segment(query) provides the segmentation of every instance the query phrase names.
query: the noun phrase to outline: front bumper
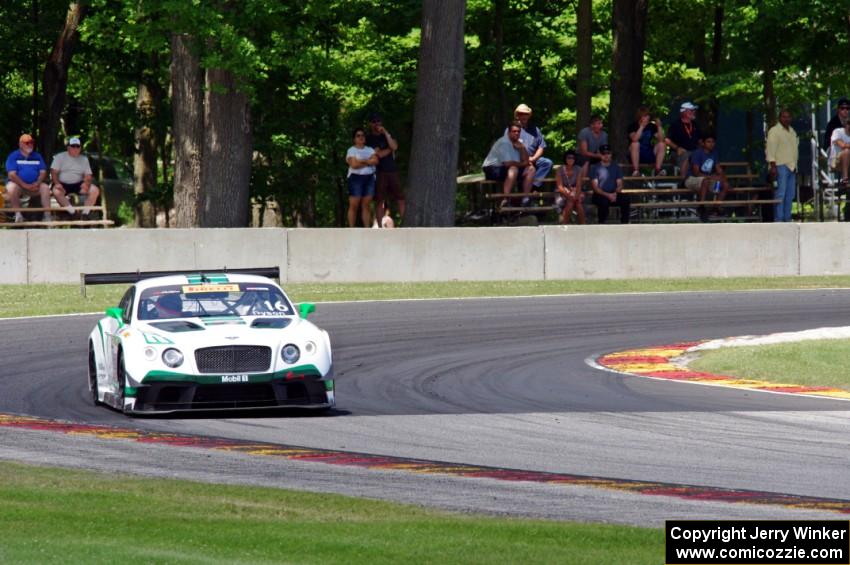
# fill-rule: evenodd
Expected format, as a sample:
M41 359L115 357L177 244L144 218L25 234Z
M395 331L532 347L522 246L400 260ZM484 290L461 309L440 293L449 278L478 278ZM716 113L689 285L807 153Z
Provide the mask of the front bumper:
M237 375L193 375L159 372L148 373L141 383L126 390L125 396L130 406L125 406L125 411L136 413L163 413L181 411L229 410L275 408L304 408L321 409L334 407L334 382L330 374L323 378L317 371L305 368L299 371L290 370L282 373Z

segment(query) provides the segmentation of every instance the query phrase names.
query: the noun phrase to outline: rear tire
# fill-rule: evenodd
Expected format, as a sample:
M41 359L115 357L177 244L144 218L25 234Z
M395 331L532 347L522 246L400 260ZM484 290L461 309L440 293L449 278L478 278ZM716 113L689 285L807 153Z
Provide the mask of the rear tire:
M94 405L96 406L100 405L98 385L97 380L96 359L93 345L90 341L89 345L88 360L88 378L91 398Z

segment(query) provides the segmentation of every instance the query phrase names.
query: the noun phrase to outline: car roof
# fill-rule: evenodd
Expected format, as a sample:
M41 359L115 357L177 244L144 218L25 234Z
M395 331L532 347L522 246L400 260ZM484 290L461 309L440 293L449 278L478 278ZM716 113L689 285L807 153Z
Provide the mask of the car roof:
M172 275L145 279L136 283L137 290L142 291L150 288L173 285L202 284L216 284L248 282L270 284L279 288L279 286L276 282L269 278L255 275L228 273L216 273L204 275L199 272L196 274L186 274Z

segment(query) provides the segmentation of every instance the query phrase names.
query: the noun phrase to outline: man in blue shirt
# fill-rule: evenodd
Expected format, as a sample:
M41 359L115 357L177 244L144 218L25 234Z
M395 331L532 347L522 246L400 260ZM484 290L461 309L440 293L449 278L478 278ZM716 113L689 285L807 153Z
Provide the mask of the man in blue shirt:
M549 173L553 167L553 162L549 159L543 156L544 150L547 146L541 131L535 124L530 122L532 111L530 107L525 104L519 104L514 112L514 117L522 126L520 140L525 147L529 158L529 162L534 168L534 175L533 186L537 189L542 188L543 180ZM508 134L507 128L504 135Z
M729 189L729 183L724 171L719 162L715 136L709 132L702 136L702 146L698 148L691 154L689 174L685 181L685 186L698 194L699 201L705 201L710 189L716 194L716 201L724 200ZM708 221L708 212L706 207L702 206L700 210L700 217L703 222Z
M51 203L50 187L44 182L47 174L47 168L44 160L40 154L34 150L34 140L30 134L22 134L19 139L19 149L11 153L5 163L7 174L6 191L12 208L21 208L21 195L40 196L42 207L49 207ZM24 221L23 215L19 212L15 212L15 223L19 223ZM49 212L44 212L44 221L52 221Z
M614 205L620 207L620 224L627 224L630 220L630 199L628 195L622 193L623 185L623 175L619 165L611 162L611 150L609 145L603 145L598 148L601 155L601 162L591 168L590 177L593 191L592 203L597 206L598 216L598 223L603 224L608 220L610 206Z
M486 180L503 181L503 194L510 194L514 184L521 180L523 194L530 194L535 170L529 162L529 157L525 148L520 139L522 128L521 122L515 121L508 126L507 133L496 141L491 148L483 163L483 170ZM503 199L499 207L504 207L508 205L508 199ZM526 196L521 204L526 205L530 202L529 197Z

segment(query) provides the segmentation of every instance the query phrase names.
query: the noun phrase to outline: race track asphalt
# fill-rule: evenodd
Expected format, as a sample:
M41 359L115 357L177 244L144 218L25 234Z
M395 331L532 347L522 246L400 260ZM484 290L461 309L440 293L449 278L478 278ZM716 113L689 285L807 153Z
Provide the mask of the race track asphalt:
M848 438L850 434L850 402L711 387L612 374L587 366L587 357L625 349L694 340L850 325L850 290L720 292L320 304L311 319L332 334L339 410L327 417L289 416L132 419L89 403L86 388L86 339L98 316L0 320L4 357L0 375L0 411L72 421L457 463L621 479L752 490L850 501ZM196 450L134 445L84 438L54 437L45 432L0 429L0 458L222 482L243 482L376 497L461 510L562 519L612 521L658 526L663 518L790 517L839 517L834 514L784 508L683 500L598 489L421 475L265 459L236 454L198 454Z

